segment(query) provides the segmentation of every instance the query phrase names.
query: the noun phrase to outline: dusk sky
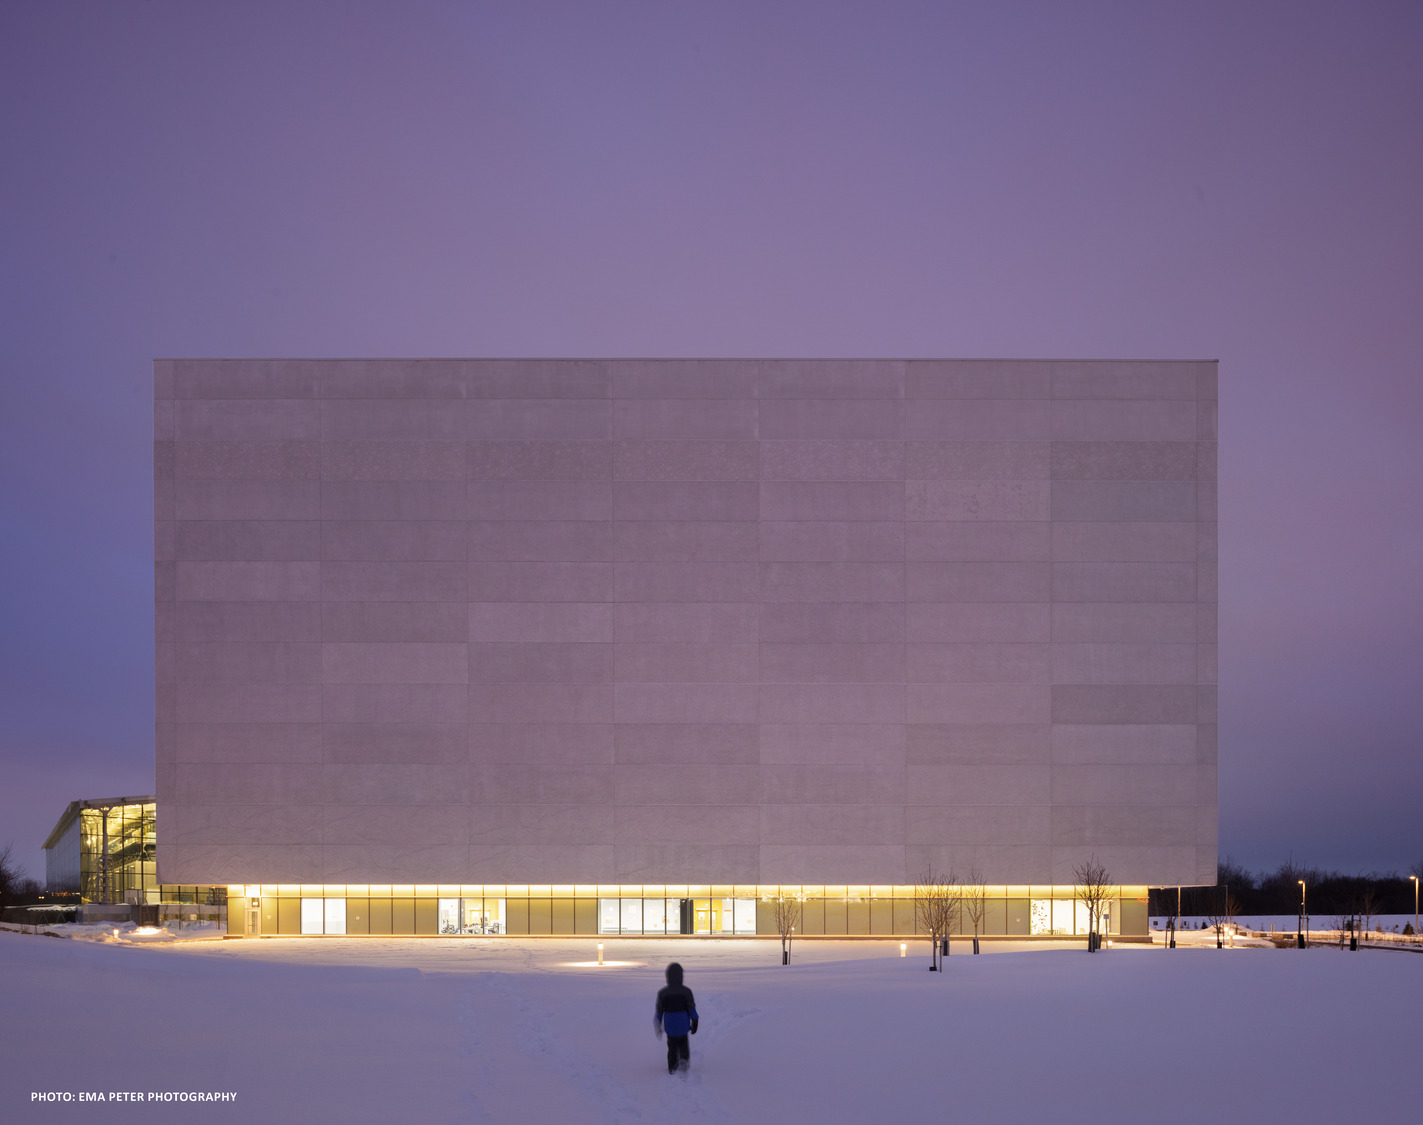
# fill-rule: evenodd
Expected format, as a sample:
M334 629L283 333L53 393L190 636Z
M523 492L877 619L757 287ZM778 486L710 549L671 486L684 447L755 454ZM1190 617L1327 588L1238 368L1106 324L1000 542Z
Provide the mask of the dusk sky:
M1257 869L1293 860L1346 871L1404 869L1423 858L1423 4L1409 3L741 3L156 3L0 0L0 838L42 879L42 842L69 800L153 792L152 361L155 357L371 356L963 357L1219 359L1220 365L1220 853Z

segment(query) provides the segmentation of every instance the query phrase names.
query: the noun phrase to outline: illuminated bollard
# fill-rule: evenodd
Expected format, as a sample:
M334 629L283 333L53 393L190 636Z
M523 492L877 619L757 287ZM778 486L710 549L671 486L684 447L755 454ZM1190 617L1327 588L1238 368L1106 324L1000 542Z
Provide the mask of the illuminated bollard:
M907 956L907 943L900 943L900 954L902 958Z
M602 942L597 943L598 957L598 962L599 966L603 966L604 962L604 946Z

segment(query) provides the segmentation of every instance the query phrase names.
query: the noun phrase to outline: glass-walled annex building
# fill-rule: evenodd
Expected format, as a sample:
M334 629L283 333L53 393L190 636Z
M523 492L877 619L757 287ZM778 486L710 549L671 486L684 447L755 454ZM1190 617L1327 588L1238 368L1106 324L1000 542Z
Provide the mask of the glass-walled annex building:
M801 909L797 937L892 937L918 934L914 887L825 886L773 887L690 885L624 887L501 885L358 886L234 885L227 888L229 934L247 936L344 935L487 936L775 936L777 931L769 898L782 890L793 895ZM986 937L1085 937L1089 928L1088 914L1071 887L988 887L981 933ZM1109 904L1100 932L1131 936L1147 933L1147 888L1124 886ZM953 930L956 935L973 936L966 913Z
M228 893L223 886L167 886L158 884L155 859L157 831L156 797L146 795L71 801L43 845L46 863L46 889L51 892L78 892L83 903L147 905L161 903L225 905Z
M991 887L987 933L1021 936L1080 933L1071 872L1095 859L1122 888L1109 916L1112 933L1145 933L1144 886L1214 883L1217 857L1217 364L1209 361L860 359L172 360L154 363L154 460L156 791L165 826L156 844L157 879L225 887L233 934L766 934L769 895L786 886L805 899L801 934L892 936L913 930L913 887L932 871L974 873Z

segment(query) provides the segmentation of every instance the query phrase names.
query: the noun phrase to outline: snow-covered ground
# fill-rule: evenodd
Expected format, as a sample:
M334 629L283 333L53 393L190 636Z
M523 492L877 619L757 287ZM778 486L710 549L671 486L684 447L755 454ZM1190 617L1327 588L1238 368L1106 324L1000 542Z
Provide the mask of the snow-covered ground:
M1061 1122L1414 1119L1418 1025L1423 1009L1423 956L1390 952L1122 945L1090 956L1078 944L991 943L977 959L956 947L943 975L927 973L928 946L865 942L798 942L794 965L782 968L777 942L607 939L600 969L594 940L287 939L262 941L78 942L0 931L0 1121L367 1122L879 1122L884 1121ZM689 1074L670 1078L651 1025L652 999L670 957L683 962L702 1017ZM81 1092L236 1092L233 1103L80 1102ZM40 1091L73 1093L73 1102L32 1102Z

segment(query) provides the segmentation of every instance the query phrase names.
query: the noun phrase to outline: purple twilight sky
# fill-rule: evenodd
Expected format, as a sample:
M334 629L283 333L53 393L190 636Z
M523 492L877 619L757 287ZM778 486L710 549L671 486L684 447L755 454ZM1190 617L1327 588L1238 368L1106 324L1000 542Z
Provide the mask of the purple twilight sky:
M1257 868L1288 858L1346 870L1407 867L1423 854L1423 143L1423 6L1404 3L1059 4L778 2L236 3L6 1L0 9L0 840L42 876L41 842L69 799L152 791L151 360L157 356L859 356L1216 358L1220 359L1220 852Z

